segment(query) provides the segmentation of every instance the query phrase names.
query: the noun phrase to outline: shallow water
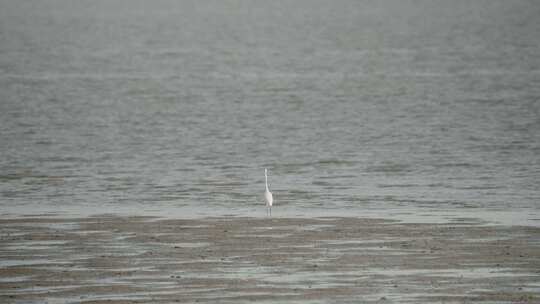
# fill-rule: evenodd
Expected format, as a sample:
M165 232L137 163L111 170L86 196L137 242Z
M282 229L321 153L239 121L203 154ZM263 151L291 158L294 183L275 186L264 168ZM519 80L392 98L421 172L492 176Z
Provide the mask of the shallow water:
M486 214L499 214L502 223L538 225L540 190L540 44L540 6L537 1L302 1L126 1L55 1L0 1L0 211L5 215L127 213L184 216L265 215L262 200L264 184L263 167L269 167L276 216L319 216L327 214L355 216L401 214L441 219L469 214L481 218Z

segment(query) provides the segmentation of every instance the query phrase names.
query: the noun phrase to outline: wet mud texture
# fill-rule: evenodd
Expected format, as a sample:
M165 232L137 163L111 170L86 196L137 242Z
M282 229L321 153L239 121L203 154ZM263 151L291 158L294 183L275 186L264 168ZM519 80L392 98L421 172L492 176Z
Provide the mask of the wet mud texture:
M0 303L9 303L221 303L263 302L272 303L540 303L540 228L513 226L488 226L469 218L449 224L410 224L374 219L342 218L295 219L218 218L183 220L168 220L159 218L102 216L79 219L65 219L38 217L0 219Z

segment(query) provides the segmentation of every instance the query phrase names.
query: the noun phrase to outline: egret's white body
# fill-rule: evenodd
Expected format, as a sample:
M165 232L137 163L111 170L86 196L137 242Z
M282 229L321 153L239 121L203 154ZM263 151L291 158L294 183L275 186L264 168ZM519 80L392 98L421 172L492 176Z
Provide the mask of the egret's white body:
M267 170L265 167L265 185L266 187L264 195L266 203L268 215L272 216L271 215L271 209L273 202L273 196L271 192L269 191L268 184Z

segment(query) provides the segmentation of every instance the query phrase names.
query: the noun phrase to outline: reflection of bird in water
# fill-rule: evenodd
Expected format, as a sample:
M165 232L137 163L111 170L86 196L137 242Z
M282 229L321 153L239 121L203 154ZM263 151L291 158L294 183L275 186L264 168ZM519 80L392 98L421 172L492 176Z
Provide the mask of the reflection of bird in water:
M265 183L266 187L264 195L266 203L267 209L267 213L270 217L271 215L271 209L273 202L273 196L271 192L269 191L268 184L267 170L265 167Z

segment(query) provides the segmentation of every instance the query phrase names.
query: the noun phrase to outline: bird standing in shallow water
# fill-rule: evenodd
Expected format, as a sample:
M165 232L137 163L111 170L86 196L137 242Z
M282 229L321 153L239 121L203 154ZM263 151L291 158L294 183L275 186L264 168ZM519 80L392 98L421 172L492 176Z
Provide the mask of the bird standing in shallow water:
M273 202L273 196L271 192L269 191L268 184L267 170L265 167L265 183L266 187L264 195L266 203L267 209L267 213L270 217L271 215L271 209Z

